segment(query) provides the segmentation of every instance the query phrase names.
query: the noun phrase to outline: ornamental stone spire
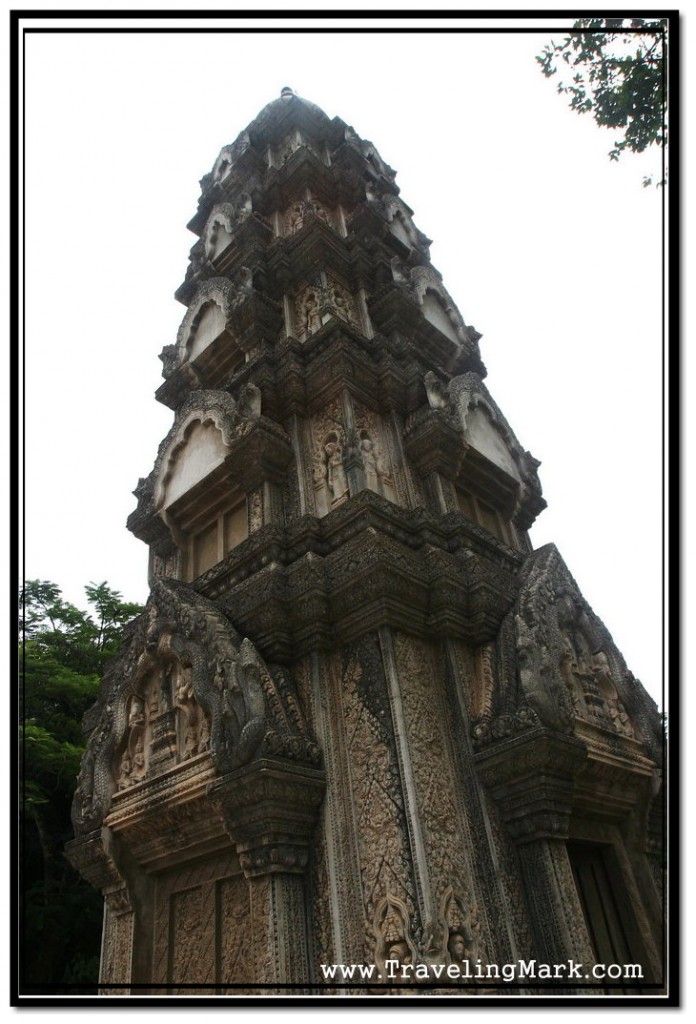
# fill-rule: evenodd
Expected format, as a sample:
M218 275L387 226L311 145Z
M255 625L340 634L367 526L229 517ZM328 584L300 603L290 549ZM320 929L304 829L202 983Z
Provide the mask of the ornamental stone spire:
M150 595L145 612L129 626L85 723L88 740L74 802L70 860L105 896L101 983L111 993L198 994L321 992L325 964L375 964L370 993L409 988L415 978L440 978L439 968L489 972L483 980L448 980L440 991L462 995L506 991L495 966L535 958L546 963L641 963L646 983L660 982L662 851L660 808L661 723L654 704L634 677L553 545L533 551L527 532L544 505L535 458L522 446L486 386L478 333L453 302L389 167L372 142L285 87L213 162L188 228L197 236L177 298L185 309L177 336L162 350L163 382L155 395L174 415L148 475L140 479L128 526L149 548Z

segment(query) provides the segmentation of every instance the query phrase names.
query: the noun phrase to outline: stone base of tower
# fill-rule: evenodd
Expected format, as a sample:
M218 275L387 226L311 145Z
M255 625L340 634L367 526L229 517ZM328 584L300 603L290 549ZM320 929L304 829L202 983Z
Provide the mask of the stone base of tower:
M527 663L518 651L520 607L531 623L529 581L538 562L563 580L557 555L541 552L528 558L527 577L495 640L484 644L414 635L385 612L384 623L335 649L312 650L287 667L269 666L213 605L182 584L158 584L141 627L113 670L116 683L97 726L91 777L75 812L86 827L106 807L100 827L85 831L66 851L74 865L105 894L101 979L104 994L244 994L345 992L324 979L332 964L373 966L374 984L350 986L351 993L400 992L438 980L436 993L490 995L507 991L511 964L626 963L641 964L641 989L660 983L660 836L652 831L658 776L644 736L649 708L637 704L613 726L611 691L592 688L582 706L568 694L568 719L550 720L542 691L520 689ZM168 757L150 758L141 778L133 778L130 756L144 728L152 750L169 727ZM210 737L210 747L198 750L189 735L194 715L184 693L211 722L197 734ZM600 994L637 990L635 979L617 989L594 983L574 986L572 991ZM546 607L546 641L553 651L553 616L570 614L557 600ZM244 764L233 766L228 738L233 728L239 743L250 742ZM525 992L552 991L550 977L530 978L522 972ZM120 765L120 782L111 792L99 765ZM220 688L210 676L227 643L227 666ZM586 711L591 695L597 698L593 717Z

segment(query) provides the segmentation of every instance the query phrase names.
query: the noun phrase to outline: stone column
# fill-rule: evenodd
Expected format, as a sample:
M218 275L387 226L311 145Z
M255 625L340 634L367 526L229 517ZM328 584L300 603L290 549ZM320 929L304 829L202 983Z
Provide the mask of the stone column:
M66 849L66 855L71 863L90 884L102 891L105 900L100 977L100 985L110 986L100 990L102 995L115 995L142 994L142 989L129 989L130 983L146 983L151 980L152 956L153 891L144 872L110 829L104 827L69 843Z
M235 844L244 874L250 886L253 970L255 981L272 989L275 984L293 984L299 987L311 980L305 877L309 848L325 786L324 772L282 759L262 759L228 774L213 784L209 792L212 803L222 816L226 830Z
M496 801L509 834L516 844L527 895L537 958L551 964L562 964L572 960L588 965L594 964L594 957L566 848L569 821L574 798L576 777L588 757L585 745L579 740L541 728L499 743L476 755L474 759L480 775Z

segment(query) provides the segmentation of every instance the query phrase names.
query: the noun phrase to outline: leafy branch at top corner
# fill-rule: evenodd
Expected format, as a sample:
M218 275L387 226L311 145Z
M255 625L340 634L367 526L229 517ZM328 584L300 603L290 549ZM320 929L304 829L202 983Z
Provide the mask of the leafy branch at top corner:
M581 113L591 112L597 124L622 132L608 155L614 161L626 150L639 153L654 145L665 147L668 139L666 82L667 54L667 22L663 20L608 18L588 18L576 21L570 34L560 43L548 43L536 58L544 75L549 78L561 71L562 76L557 87L559 93L568 95L571 109ZM652 183L652 178L644 178L644 187Z

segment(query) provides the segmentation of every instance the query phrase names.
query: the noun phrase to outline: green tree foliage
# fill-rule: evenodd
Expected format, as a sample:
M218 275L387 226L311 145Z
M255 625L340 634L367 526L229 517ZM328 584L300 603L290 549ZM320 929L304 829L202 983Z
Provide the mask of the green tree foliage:
M658 20L611 18L589 18L576 21L572 33L560 43L549 43L537 58L544 76L550 77L560 72L564 75L557 85L558 92L569 96L571 109L581 113L591 112L598 125L617 130L620 134L609 153L610 159L617 160L624 151L642 152L652 145L665 146L668 138L666 98L667 22ZM643 183L649 185L652 179L647 177Z
M97 981L101 919L101 897L76 874L63 855L64 844L72 837L70 809L84 744L80 722L86 710L94 703L105 663L117 651L122 626L142 610L140 605L124 602L120 594L103 582L85 587L90 613L63 601L59 587L47 581L27 581L20 595L20 793L23 948L20 953L23 972L23 990L48 991L42 985L92 984Z

